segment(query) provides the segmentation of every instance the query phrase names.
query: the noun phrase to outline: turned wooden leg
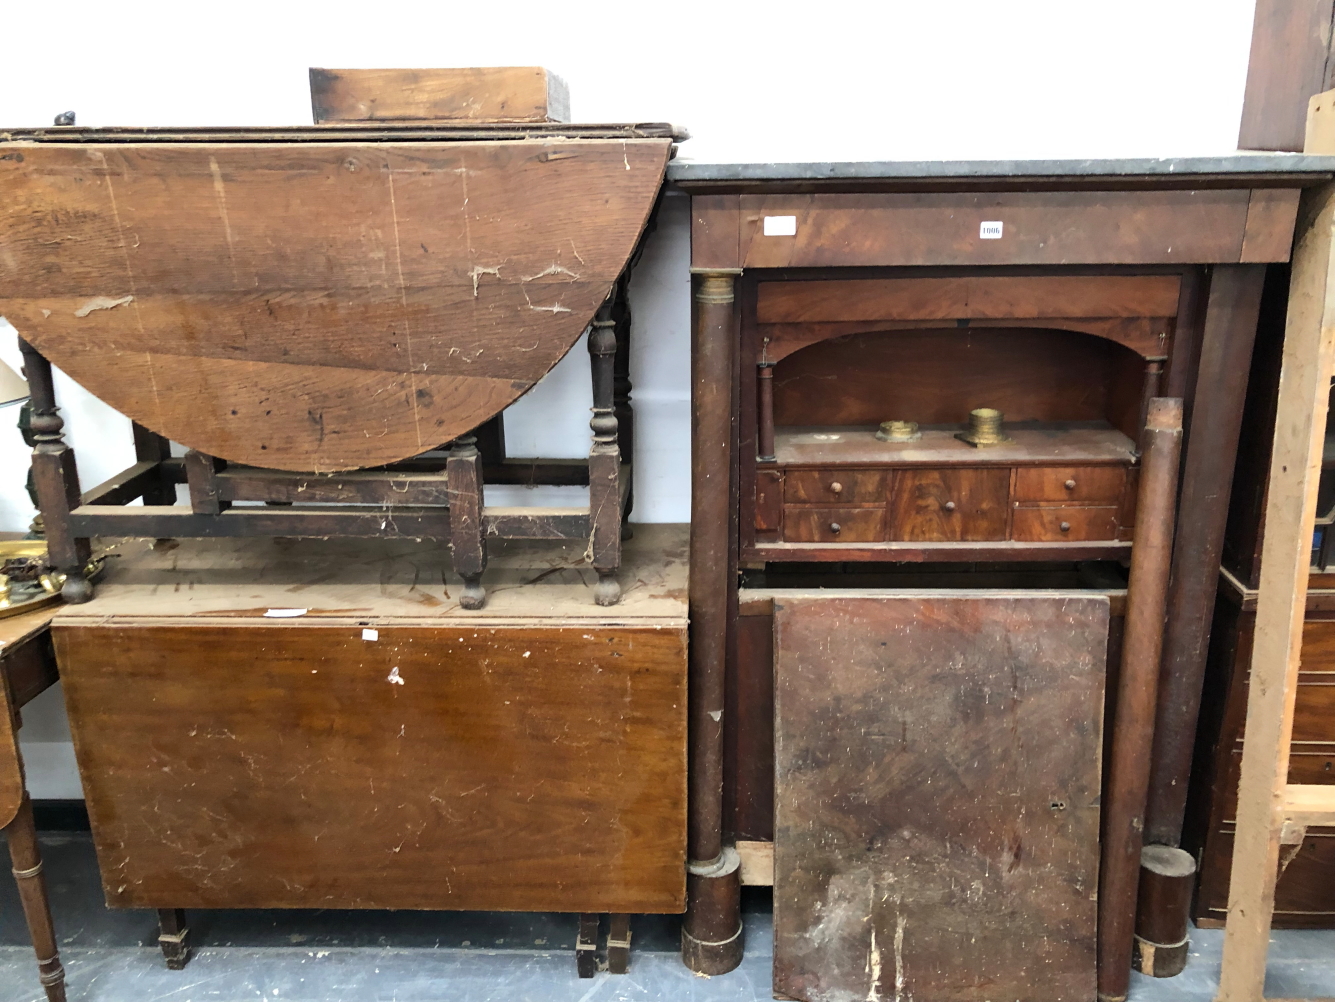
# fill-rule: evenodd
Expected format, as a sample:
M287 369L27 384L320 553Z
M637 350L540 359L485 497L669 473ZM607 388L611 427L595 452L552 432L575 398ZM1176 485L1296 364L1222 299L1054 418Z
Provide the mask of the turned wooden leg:
M631 938L630 919L629 914L611 914L610 919L610 926L607 944L608 969L611 974L626 974L628 970Z
M577 972L579 978L593 978L597 972L597 940L599 924L599 915L595 913L582 913L579 917L579 925L575 949L576 953Z
M172 970L183 970L192 954L189 942L189 930L186 924L184 909L158 909L160 930L159 943L168 968Z
M589 458L591 563L599 575L594 594L595 602L601 606L615 605L620 599L621 589L616 577L621 561L621 458L618 440L618 420L614 411L614 366L617 344L611 301L601 307L593 323L588 340L593 382L593 416L590 423L594 436Z
M632 322L628 292L630 273L628 268L618 281L614 292L615 298L612 315L615 325L616 343L613 386L613 413L617 420L617 436L619 452L629 471L634 461L634 414L631 401L632 385L630 373L630 337ZM623 541L633 538L633 530L629 518L634 502L633 482L626 485L625 498L621 518L621 537Z
M13 821L5 828L14 875L31 938L38 960L39 976L49 1002L65 1002L64 972L59 958L30 800L25 794L19 810Z
M63 421L56 406L50 363L31 345L20 337L19 342L29 387L32 410L31 429L35 445L32 460L32 472L41 510L49 557L53 565L67 577L61 593L68 603L81 603L92 599L92 587L84 575L91 553L89 539L75 538L69 513L80 504L81 498L74 453L63 440Z
M473 610L482 609L487 595L480 581L487 565L483 518L483 484L481 455L474 435L468 434L459 438L454 442L446 464L451 546L455 570L463 577L465 585L460 601L463 608Z

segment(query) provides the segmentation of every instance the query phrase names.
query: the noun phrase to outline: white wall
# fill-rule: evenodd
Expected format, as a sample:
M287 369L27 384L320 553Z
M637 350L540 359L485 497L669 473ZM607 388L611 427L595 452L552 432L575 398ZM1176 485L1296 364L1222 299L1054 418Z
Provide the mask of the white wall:
M1123 0L1115 5L1066 0L848 0L840 4L716 2L702 6L580 0L492 3L403 0L377 5L343 2L106 3L9 1L0 20L0 126L45 126L56 113L73 108L81 125L283 125L310 121L307 67L546 65L567 79L577 122L672 121L693 132L680 155L699 160L776 160L1010 158L1211 154L1234 149L1244 87L1253 0ZM686 199L670 197L633 285L638 521L674 521L689 518L688 235ZM589 401L586 354L574 350L506 419L513 453L581 454ZM128 422L62 378L57 388L86 484L95 483L129 462ZM24 747L34 797L79 796L59 694L53 690L25 710ZM26 459L9 408L0 412L0 530L25 529L32 513L22 489ZM6 329L0 328L0 358L16 364L18 354Z

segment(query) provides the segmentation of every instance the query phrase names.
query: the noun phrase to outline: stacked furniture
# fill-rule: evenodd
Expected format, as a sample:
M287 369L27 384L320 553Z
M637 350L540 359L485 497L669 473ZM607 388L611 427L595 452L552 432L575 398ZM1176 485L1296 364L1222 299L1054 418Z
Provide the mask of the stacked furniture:
M956 999L1091 997L1125 995L1161 650L1166 689L1194 670L1210 611L1265 264L1287 260L1300 189L1330 179L1333 163L1314 157L1244 157L1173 161L758 165L672 164L668 178L691 195L696 303L696 505L730 509L733 521L692 525L692 875L684 951L700 970L727 968L741 955L734 896L756 842L774 841L775 991L802 999L899 993ZM996 444L969 443L971 411L1005 413ZM1176 437L1185 417L1179 493Z
M0 132L1 216L0 312L18 329L33 400L34 473L52 561L68 578L54 635L108 903L159 910L167 962L179 967L190 953L185 908L294 907L560 910L580 913L579 974L593 976L599 913L613 913L607 963L625 972L631 912L677 912L684 906L685 662L684 539L649 531L622 553L632 499L628 282L680 132L667 125L570 125L563 84L542 69L452 71L311 71L315 126L271 129L35 129ZM502 413L551 369L587 331L593 395L589 459L575 462L507 457ZM53 392L53 363L133 421L137 463L83 494ZM588 486L587 506L488 506L485 484ZM116 557L97 596L84 572L96 539ZM489 603L482 580L490 562L497 593Z

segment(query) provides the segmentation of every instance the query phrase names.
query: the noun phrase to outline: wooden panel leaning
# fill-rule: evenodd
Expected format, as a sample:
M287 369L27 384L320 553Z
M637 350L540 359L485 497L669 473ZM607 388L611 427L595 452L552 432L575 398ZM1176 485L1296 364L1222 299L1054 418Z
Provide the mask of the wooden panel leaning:
M313 115L315 123L357 121L566 122L570 121L568 89L564 80L542 67L477 67L471 68L387 69L337 69L311 68L309 72Z
M1307 824L1335 824L1335 799L1322 787L1288 785L1289 755L1319 478L1331 381L1335 358L1335 186L1325 186L1306 194L1295 246L1266 511L1254 639L1225 940L1218 1002L1256 1002L1264 996L1265 969L1281 842L1287 826L1291 842ZM1308 791L1318 791L1316 810L1306 803L1301 811L1291 803Z

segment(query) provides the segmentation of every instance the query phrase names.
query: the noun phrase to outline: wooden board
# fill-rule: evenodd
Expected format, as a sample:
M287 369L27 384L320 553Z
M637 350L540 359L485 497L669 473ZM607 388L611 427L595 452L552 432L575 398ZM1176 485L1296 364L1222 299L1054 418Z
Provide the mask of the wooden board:
M111 907L246 907L534 910L570 912L679 912L685 892L686 625L680 618L633 626L400 626L389 620L370 620L378 639L366 640L363 627L236 623L217 619L188 626L56 626L54 638L107 901Z
M564 80L542 67L476 67L468 68L380 69L309 69L314 121L415 121L430 120L530 122L569 122L569 94Z
M730 236L728 212L697 211L696 228L707 228L695 266L756 268L793 267L978 265L1188 264L1287 261L1298 202L1298 190L1237 188L1177 191L801 194L742 195L732 201L737 236ZM764 236L765 217L794 216L795 234ZM983 238L983 222L1002 223L1001 238ZM729 263L727 253L735 246L735 262Z
M552 140L514 142L119 144L0 143L0 259L0 313L56 364L96 395L147 428L205 453L266 468L327 471L385 464L431 449L483 423L534 385L574 344L626 263L655 202L671 146L670 140Z
M806 1000L913 998L951 1002L1089 1000L1095 995L1095 932L1102 706L1109 613L1107 598L1056 592L775 593L776 686L775 992Z
M1249 64L1238 142L1239 149L1283 151L1303 151L1305 115L1309 98L1332 85L1331 40L1335 4L1330 0L1256 0Z

